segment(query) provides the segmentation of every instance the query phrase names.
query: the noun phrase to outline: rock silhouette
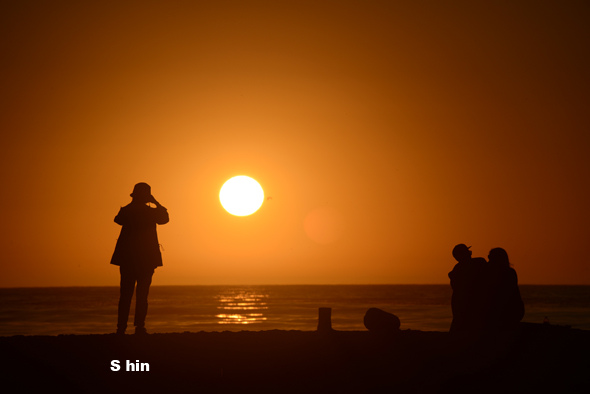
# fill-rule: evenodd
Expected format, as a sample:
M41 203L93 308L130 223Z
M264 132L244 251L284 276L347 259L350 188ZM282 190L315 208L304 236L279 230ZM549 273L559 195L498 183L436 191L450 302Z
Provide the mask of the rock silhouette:
M401 323L399 318L395 315L391 313L382 310L378 308L369 308L365 314L364 319L364 324L367 329L371 332L378 333L390 333L399 331Z

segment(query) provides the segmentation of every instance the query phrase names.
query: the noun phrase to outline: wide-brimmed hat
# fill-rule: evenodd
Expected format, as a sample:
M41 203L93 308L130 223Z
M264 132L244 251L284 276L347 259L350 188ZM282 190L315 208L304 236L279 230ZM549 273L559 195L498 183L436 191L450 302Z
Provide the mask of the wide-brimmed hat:
M151 188L147 183L141 182L142 183L137 183L134 187L133 192L129 195L132 197L146 197L151 195Z

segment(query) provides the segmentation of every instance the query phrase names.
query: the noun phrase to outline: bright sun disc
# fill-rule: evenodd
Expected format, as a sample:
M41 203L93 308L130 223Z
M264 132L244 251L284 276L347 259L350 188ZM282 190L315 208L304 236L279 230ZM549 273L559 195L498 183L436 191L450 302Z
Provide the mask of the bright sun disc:
M246 216L252 214L258 210L264 201L264 191L257 181L247 176L235 176L225 182L220 191L219 196L220 201L225 210L231 214L237 216Z

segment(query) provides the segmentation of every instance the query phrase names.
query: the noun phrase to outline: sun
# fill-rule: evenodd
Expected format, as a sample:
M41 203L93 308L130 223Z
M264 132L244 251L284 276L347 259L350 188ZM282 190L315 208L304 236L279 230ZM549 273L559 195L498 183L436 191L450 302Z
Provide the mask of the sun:
M264 200L264 191L258 182L251 177L240 175L231 178L224 183L219 193L219 197L221 204L226 211L235 216L247 216L252 214L260 208Z

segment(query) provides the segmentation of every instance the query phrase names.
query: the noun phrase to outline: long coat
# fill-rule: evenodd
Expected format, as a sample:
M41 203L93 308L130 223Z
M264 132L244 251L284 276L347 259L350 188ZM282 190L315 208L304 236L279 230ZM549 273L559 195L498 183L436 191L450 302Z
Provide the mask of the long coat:
M111 264L121 266L132 266L139 268L154 269L159 266L162 266L162 259L157 234L157 224L166 224L169 220L169 216L167 210L162 207L152 208L142 203L132 202L126 206L121 208L114 221L123 227L122 228L111 260Z

